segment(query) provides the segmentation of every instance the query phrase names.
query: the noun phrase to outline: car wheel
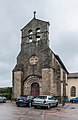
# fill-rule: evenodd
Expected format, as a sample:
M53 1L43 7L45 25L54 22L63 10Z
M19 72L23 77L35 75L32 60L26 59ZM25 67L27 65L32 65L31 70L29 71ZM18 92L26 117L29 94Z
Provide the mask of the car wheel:
M34 106L34 108L37 108L37 106Z
M29 107L33 106L32 105L31 101L29 104Z
M58 101L55 106L56 108L58 105Z
M73 100L72 103L73 103L77 102Z
M20 105L17 105L17 107L20 107Z
M49 103L47 107L49 109L51 107Z
M3 100L3 103L6 103L6 100Z

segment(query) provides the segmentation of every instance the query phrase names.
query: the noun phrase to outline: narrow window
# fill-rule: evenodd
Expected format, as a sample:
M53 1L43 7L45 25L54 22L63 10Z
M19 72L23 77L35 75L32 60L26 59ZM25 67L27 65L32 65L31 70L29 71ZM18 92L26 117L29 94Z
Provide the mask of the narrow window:
M71 96L74 97L76 96L76 88L77 87L73 86L71 88Z
M29 30L28 35L29 33L29 42L32 42L32 34L33 34L32 30Z
M40 39L40 28L36 28L36 36L38 42Z

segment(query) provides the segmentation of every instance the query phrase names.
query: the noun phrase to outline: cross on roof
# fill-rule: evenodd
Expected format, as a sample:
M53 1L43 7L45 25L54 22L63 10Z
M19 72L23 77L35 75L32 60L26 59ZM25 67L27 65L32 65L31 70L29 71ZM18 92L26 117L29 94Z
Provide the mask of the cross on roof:
M34 18L36 18L36 11L32 12L34 13Z

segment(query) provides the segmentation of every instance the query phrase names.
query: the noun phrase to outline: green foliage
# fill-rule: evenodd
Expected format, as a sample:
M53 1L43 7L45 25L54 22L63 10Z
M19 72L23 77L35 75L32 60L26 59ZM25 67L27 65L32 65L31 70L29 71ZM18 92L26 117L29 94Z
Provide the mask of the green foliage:
M12 95L12 87L8 87L4 88L0 88L0 95L7 97L8 100L10 100Z

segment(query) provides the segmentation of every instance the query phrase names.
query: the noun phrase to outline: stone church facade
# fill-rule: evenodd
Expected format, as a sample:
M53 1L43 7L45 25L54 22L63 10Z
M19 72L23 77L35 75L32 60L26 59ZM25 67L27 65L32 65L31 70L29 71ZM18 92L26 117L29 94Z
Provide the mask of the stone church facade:
M33 95L34 97L38 95L42 95L46 94L56 96L67 96L66 90L67 88L67 76L68 72L66 68L58 55L57 55L50 49L49 44L49 22L41 20L35 18L35 14L34 17L26 26L21 29L21 48L20 52L17 57L17 62L12 72L14 74L12 75L13 81L13 97L15 100L18 96L23 95Z

